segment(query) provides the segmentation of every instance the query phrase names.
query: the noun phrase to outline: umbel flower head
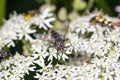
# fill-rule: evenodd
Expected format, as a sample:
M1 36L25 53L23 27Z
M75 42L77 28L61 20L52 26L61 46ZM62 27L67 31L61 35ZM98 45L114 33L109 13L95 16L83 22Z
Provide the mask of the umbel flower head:
M1 35L0 36L0 45L1 49L5 47L6 43L9 50L13 47L19 47L17 42L21 42L23 44L22 47L26 49L21 53L26 53L30 50L31 55L26 56L19 54L17 50L15 52L17 53L8 58L1 61L0 68L0 80L35 80L33 79L42 80L119 80L120 76L120 47L119 49L120 43L120 28L114 25L114 29L109 27L109 25L107 25L103 26L101 22L94 24L96 25L90 25L90 24L89 20L93 17L99 14L97 13L91 14L87 16L82 16L77 20L70 22L70 26L66 35L65 34L64 46L65 46L63 51L58 50L57 45L56 47L52 41L51 34L46 34L42 33L39 35L48 35L43 37L43 39L40 37L39 39L35 38L34 40L33 35L33 34L38 33L37 29L41 29L42 27L45 31L49 28L52 28L52 25L49 23L55 20L55 19L51 13L49 13L49 8L42 13L43 14L37 13L37 15L30 15L31 18L25 19L26 15L22 14L18 14L16 13L8 20L6 20L0 31ZM102 16L104 17L109 21L113 20L113 19L108 16ZM34 25L39 28L32 28L30 28ZM114 21L116 21L116 19L115 18ZM3 53L0 54L1 56ZM65 60L68 59L68 61Z
M22 40L24 37L26 41L27 40L31 41L33 40L31 36L29 35L35 33L36 31L35 29L31 29L31 27L33 24L37 26L39 26L40 30L42 28L46 30L49 28L50 28L54 27L49 23L51 22L55 20L55 19L51 13L49 13L50 9L49 8L45 10L45 12L44 10L42 14L38 14L36 17L36 15L32 16L31 14L31 18L27 20L25 19L26 15L22 14L17 14L15 11L14 14L9 18L11 19L5 20L4 19L4 24L1 29L0 32L1 33L0 37L0 41L1 45L0 43L0 48L5 47L3 46L8 45L8 47L13 46L14 48L15 44L14 40ZM40 21L41 20L43 21Z

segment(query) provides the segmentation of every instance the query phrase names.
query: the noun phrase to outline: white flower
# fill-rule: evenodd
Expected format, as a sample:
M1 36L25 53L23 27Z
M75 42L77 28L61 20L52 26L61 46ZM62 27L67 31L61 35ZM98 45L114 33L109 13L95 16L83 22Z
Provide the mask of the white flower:
M65 46L66 46L65 50L65 54L72 54L73 48L73 47L70 43L66 43Z
M24 26L21 26L19 30L18 31L18 36L20 40L24 37L25 37L25 40L28 40L32 41L32 39L29 34L35 33L37 31L35 30L30 29L30 26L28 25Z
M51 68L51 70L50 68L48 72L46 72L48 79L49 80L54 80L56 76L55 77L56 72L55 74L54 69Z
M47 75L46 77L47 74L43 72L42 74L36 73L36 76L33 77L39 80L48 80Z
M41 40L36 39L32 41L31 44L32 44L31 49L33 52L34 53L38 52L38 53L42 52L43 53L47 52L48 45L47 47L45 42Z
M111 71L106 71L106 72L101 75L103 75L105 80L109 80L107 79L112 80L113 80L113 76L111 76L115 73Z
M43 69L38 70L36 71L41 72L48 71L48 69L52 67L51 61L50 63L46 65L45 62L45 61L36 60L36 61L33 62L37 64Z
M66 59L70 59L69 58L65 52L58 52L58 60L61 60L61 58L64 62Z
M35 60L37 58L41 61L42 61L49 55L48 52L37 52L39 53L34 53L32 54Z
M14 70L11 71L15 79L16 76L16 79L21 80L19 79L24 77L24 75L22 72L22 69L18 67L12 66L12 69Z
M32 64L27 64L27 62L25 63L25 62L20 65L18 65L19 68L23 68L21 69L22 71L20 72L29 74L29 70L32 71L36 71L34 70L35 66L30 67L31 65Z
M57 60L57 50L54 48L49 48L49 56L48 54L49 58L48 56L48 61L51 60L52 62L53 58L56 58Z
M3 70L2 73L1 77L2 75L3 79L7 79L6 80L10 77L7 77L11 75L10 74L9 70Z
M55 20L55 18L51 16L53 15L49 13L50 9L49 8L47 9L41 14L37 16L34 16L31 20L32 23L39 26L40 30L42 28L46 30L49 28L50 28L54 27L49 23Z

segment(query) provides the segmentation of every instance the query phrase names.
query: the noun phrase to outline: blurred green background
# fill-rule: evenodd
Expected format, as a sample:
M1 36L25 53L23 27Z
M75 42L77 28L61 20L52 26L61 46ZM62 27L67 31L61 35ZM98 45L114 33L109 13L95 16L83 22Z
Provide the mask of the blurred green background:
M0 25L4 24L3 23L3 19L8 19L10 14L14 12L12 11L16 11L18 13L23 13L28 11L29 10L38 9L39 7L48 6L52 7L53 9L53 11L57 19L56 24L57 25L62 23L60 22L62 22L67 19L72 20L76 18L76 17L80 15L84 15L95 10L102 11L104 13L110 15L108 16L112 16L117 17L119 13L115 12L115 7L118 5L120 5L120 0L0 0Z

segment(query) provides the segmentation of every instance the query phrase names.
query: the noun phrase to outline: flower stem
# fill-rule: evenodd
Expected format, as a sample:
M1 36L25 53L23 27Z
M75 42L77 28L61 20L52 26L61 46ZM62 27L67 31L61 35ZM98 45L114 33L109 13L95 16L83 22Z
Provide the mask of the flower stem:
M85 10L83 13L83 14L87 14L91 9L93 5L95 0L89 0L89 1Z

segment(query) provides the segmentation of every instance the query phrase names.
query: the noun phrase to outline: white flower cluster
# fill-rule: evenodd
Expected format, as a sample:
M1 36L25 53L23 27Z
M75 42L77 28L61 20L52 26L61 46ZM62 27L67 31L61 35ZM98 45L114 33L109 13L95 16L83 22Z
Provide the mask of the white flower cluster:
M54 19L53 14L49 13L50 11L49 7L48 9L46 9L43 13L35 15L32 15L28 17L28 19L25 18L29 15L31 14L25 14L27 15L21 14L19 14L15 13L11 16L9 20L5 20L4 23L4 24L0 30L0 35L1 33L0 38L0 49L6 45L8 45L8 47L13 46L14 48L15 44L13 40L22 40L24 37L26 41L27 40L31 41L33 40L31 36L29 35L35 33L36 31L37 30L33 29L30 28L32 24L36 25L37 26L41 29L42 28L46 30L49 28L50 28L54 27L49 23L55 20L55 17Z
M117 46L120 42L120 28L116 26L114 26L114 29L112 29L108 26L101 26L102 23L100 24L97 23L96 25L90 25L89 21L91 17L96 16L94 15L90 15L87 19L88 22L84 21L85 18L86 20L86 16L81 18L78 20L72 22L70 26L70 31L71 31L67 36L69 39L71 43L74 48L74 51L77 53L83 54L87 53L88 56L92 54L94 54L94 56L103 56L107 54L108 53L110 52L113 47L113 46ZM109 17L108 20L109 22Z
M54 18L49 19L41 24L41 20L42 19L37 19L40 17L41 18L41 15L38 17L36 16L27 21L24 19L24 15L16 15L16 14L7 21L5 23L3 27L0 32L3 32L0 34L4 35L1 37L0 35L1 40L5 43L0 42L2 43L0 45L2 48L2 44L6 44L15 45L13 41L12 43L11 41L19 39L20 40L24 37L26 38L25 39L30 41L31 45L30 49L34 52L31 55L26 57L22 55L17 54L7 60L2 60L1 64L0 65L0 80L28 80L32 79L43 80L119 80L120 78L120 30L119 28L115 26L114 29L110 28L107 26L104 27L99 24L94 25L90 25L89 22L90 18L96 15L91 15L83 17L70 23L70 27L68 33L64 42L65 47L63 52L59 51L52 43L38 39L32 39L30 35L28 34L35 33L36 30L34 30L30 29L30 25L33 24L39 25L39 29L43 27L46 31L48 26L49 27L51 28L50 22L54 20ZM67 62L71 65L61 65L55 62L59 61L64 63L66 59L68 59L69 58L69 62ZM48 16L48 11L45 11L42 18L43 20L47 18L44 17L50 17L51 15L50 13ZM26 76L30 76L31 78L26 79ZM67 56L71 54L74 55L71 57ZM110 18L106 16L108 20L112 19ZM73 63L73 62L77 63L77 65ZM46 27L44 24L48 25ZM6 42L3 41L9 40ZM12 35L9 34L11 33Z
M29 70L34 71L35 66L31 66L33 63L33 58L29 57L25 58L27 57L21 55L17 53L16 54L16 55L12 57L9 58L9 60L5 60L1 62L0 67L0 72L1 76L0 74L0 80L24 80L24 77L25 73L29 74Z

